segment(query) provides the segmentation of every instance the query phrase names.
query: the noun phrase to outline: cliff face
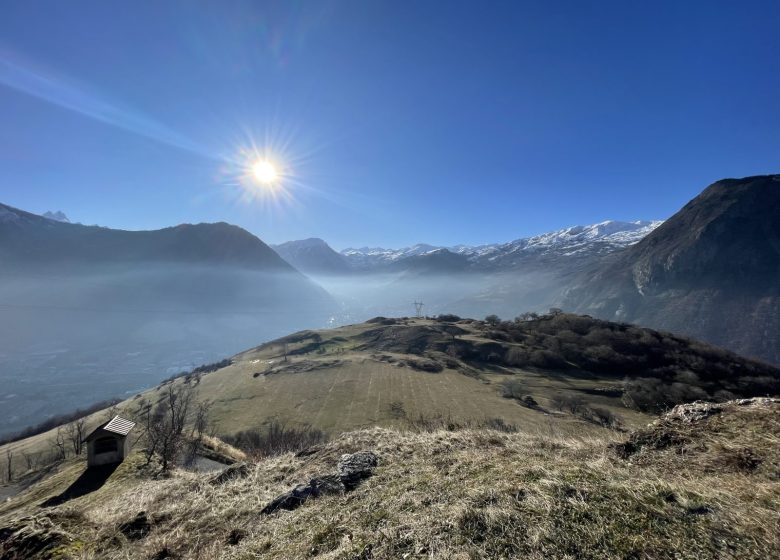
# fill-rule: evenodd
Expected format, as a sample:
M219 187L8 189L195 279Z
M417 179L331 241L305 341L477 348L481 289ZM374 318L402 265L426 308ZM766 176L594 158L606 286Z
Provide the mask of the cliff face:
M746 355L780 364L780 345L775 333L780 332L780 174L719 181L710 186L642 241L618 254L609 265L585 275L567 295L565 307L604 318L622 320L683 333L726 347Z

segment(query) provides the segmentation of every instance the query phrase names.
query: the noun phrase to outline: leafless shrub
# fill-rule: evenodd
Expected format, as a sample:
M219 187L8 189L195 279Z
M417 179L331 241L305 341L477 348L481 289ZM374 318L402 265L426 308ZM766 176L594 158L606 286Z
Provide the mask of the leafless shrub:
M67 440L65 432L62 426L59 426L55 432L54 439L50 441L50 445L51 451L54 461L66 459L67 453Z
M607 409L599 407L588 407L583 412L583 416L587 419L604 427L616 429L622 427L622 422L619 416Z
M519 379L510 378L503 381L501 385L501 396L505 398L516 399L521 399L528 393L525 384Z
M199 403L196 408L195 415L188 437L185 438L185 448L183 460L183 464L188 465L192 465L195 461L198 451L203 444L204 439L208 434L210 425L209 418L210 403Z
M231 436L221 438L227 443L256 458L273 456L291 452L297 452L313 445L325 442L328 438L326 433L309 425L298 427L290 427L275 418L264 430L252 429L239 432Z
M160 457L162 471L167 471L174 465L182 453L186 440L184 432L189 411L193 401L193 391L190 385L181 384L177 386L173 384L167 384L163 396L156 406L147 405L142 408L141 421L143 428L143 435L146 439L146 447L145 452L148 465L154 456Z
M71 448L75 456L80 456L83 450L83 441L86 434L85 431L85 418L80 418L68 424L64 428L64 435L70 444Z
M14 454L12 449L10 447L5 449L5 459L6 457L4 473L5 471L5 481L9 483L13 481L13 458Z
M489 429L504 432L513 433L519 431L516 426L505 422L502 418L486 418L482 421L456 420L450 414L445 415L439 413L431 415L420 414L416 417L408 420L410 427L416 431L423 432L432 432L441 430L452 431L456 431L468 429Z
M29 471L35 469L39 465L40 454L32 453L22 450L22 456L25 463L26 469Z

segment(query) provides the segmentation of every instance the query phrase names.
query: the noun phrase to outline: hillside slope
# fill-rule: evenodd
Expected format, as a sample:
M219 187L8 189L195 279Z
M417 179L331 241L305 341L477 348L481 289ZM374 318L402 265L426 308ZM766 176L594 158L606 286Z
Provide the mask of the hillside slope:
M346 258L332 249L326 242L318 238L311 238L302 240L291 241L272 246L275 251L287 262L299 270L307 274L320 275L349 275L352 270Z
M565 308L609 319L626 321L687 334L750 356L780 364L780 241L780 174L719 181L711 185L668 220L637 244L614 256L614 260L590 272L568 293L564 303Z
M567 559L774 558L780 554L780 454L780 401L767 399L728 402L716 408L686 404L627 438L612 434L595 437L562 437L552 433L508 433L489 429L419 432L373 429L349 433L298 455L286 454L233 470L233 478L176 471L170 478L153 479L138 456L122 464L97 491L45 509L38 504L66 489L79 475L84 465L68 464L61 471L0 508L0 556L8 560L65 558L96 559L202 558L445 559L494 558ZM270 514L267 506L293 487L303 488L335 471L336 465L371 451L379 464L363 471L363 479L345 488L335 488Z

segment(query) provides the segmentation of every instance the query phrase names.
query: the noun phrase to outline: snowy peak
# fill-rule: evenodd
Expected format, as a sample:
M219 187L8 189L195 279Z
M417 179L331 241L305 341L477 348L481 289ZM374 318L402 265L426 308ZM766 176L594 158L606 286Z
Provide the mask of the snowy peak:
M661 221L639 221L633 222L605 221L600 223L584 226L575 226L529 238L516 240L506 245L527 250L543 251L552 249L577 250L586 248L593 244L602 244L615 248L628 246L638 242L662 223Z
M611 220L589 225L574 226L531 237L518 239L511 242L476 246L460 245L449 247L440 247L424 244L398 249L371 248L367 247L345 249L340 253L356 268L364 269L390 264L406 258L429 254L446 248L449 252L467 257L472 263L511 266L517 263L519 258L534 255L572 256L608 253L637 243L661 224L663 221L641 221L627 222Z
M56 211L54 212L48 211L41 215L45 218L56 221L66 223L71 223L68 217L61 211Z

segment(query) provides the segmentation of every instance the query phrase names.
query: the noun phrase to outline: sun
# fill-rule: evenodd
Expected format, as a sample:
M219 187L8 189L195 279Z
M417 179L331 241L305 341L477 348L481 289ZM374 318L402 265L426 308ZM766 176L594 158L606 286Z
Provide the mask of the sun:
M251 168L252 174L256 181L262 184L269 185L274 184L279 178L279 173L275 165L269 161L265 160L259 160L252 164Z

